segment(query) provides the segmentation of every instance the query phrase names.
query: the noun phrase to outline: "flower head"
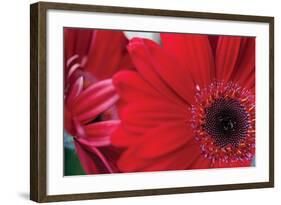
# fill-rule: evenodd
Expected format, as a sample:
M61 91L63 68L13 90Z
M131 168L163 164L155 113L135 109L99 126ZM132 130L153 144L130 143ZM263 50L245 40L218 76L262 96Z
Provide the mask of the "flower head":
M66 28L64 31L65 48L64 83L64 126L67 132L74 137L75 147L83 167L87 174L98 173L106 173L119 172L115 164L116 160L119 155L118 149L112 147L110 137L111 133L117 128L119 121L116 116L114 104L119 98L112 83L111 76L119 70L132 68L126 48L128 41L122 32L87 29L76 29Z
M124 172L143 171L176 170L221 167L233 167L250 166L255 152L255 39L250 37L214 36L182 34L161 34L163 47L147 39L134 38L128 45L128 49L137 71L121 71L115 75L113 81L120 96L119 107L119 113L121 120L120 126L114 133L112 139L114 145L127 148L118 161L119 169Z

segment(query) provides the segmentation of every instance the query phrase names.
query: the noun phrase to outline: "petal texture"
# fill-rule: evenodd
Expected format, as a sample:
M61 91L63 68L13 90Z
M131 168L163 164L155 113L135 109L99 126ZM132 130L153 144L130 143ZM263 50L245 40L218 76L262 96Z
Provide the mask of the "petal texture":
M181 72L186 74L190 73L195 84L200 86L205 87L210 84L213 78L215 73L214 60L213 53L210 45L209 40L207 35L177 34L161 34L161 36L164 48L169 51L173 55L174 55L179 62L185 67L185 71Z

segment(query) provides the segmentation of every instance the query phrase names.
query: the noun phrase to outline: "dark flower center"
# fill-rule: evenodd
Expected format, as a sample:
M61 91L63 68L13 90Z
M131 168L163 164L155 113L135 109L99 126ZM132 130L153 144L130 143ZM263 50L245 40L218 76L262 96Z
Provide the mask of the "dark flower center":
M224 134L230 134L230 133L235 131L235 127L237 123L234 118L233 120L230 116L222 114L223 115L218 116L219 125L220 125L219 129L221 129Z
M226 145L230 144L234 146L237 146L240 140L244 138L247 132L248 128L248 117L247 113L244 108L237 100L231 99L225 99L221 98L214 101L210 107L205 108L205 124L202 125L204 129L208 134L214 138L216 144L221 147L225 147Z
M236 84L232 83L215 82L204 88L196 87L197 91L195 97L195 101L190 110L192 115L191 122L191 127L194 133L194 137L200 147L202 156L210 160L212 166L217 162L225 162L230 163L240 161L249 161L253 158L255 150L255 95L249 90L243 88Z

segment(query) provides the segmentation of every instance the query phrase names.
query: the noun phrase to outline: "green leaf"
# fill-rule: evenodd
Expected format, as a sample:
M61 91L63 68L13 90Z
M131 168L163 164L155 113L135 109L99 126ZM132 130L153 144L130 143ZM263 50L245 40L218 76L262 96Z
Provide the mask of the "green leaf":
M71 136L66 132L64 132L64 172L64 176L83 175L85 175L85 173L80 163L79 159L75 150L74 142L73 141L73 137Z
M64 148L64 176L82 175L85 175L85 173L81 165L78 157L74 149Z

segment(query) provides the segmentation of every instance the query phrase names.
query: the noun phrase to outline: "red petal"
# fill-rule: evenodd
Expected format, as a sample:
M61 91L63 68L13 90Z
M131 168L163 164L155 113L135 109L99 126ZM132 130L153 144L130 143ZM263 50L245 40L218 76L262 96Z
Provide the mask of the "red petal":
M215 57L217 46L219 36L217 35L209 35L208 37L210 44L210 45L212 49L213 56L215 59Z
M250 85L254 85L255 83L255 38L253 37L243 37L241 41L241 46L239 54L236 65L235 71L232 76L233 80L243 86L247 84Z
M151 171L164 170L162 171L171 170L184 170L189 169L189 168L193 162L197 159L199 155L198 146L197 144L189 143L187 143L187 145L168 155L163 156L161 159L157 159L157 162L150 165L144 168L143 171Z
M99 79L103 79L111 77L119 68L121 61L126 53L126 46L128 41L122 32L116 31L98 30L94 32L94 37L91 43L88 57L88 61L86 65L85 70L93 75Z
M112 85L105 86L99 89L93 89L93 90L90 95L86 96L88 97L86 98L83 97L83 100L80 100L80 96L77 97L77 101L74 103L75 107L74 106L73 112L75 115L80 114L86 112L94 107L96 107L101 104L105 102L115 96L116 96L116 94L115 87L111 84Z
M174 121L174 123L170 123L166 122L159 126L153 129L148 129L146 133L134 148L140 157L147 158L153 158L157 157L162 156L171 152L181 147L193 138L193 133L191 129L188 125L183 122L179 121Z
M198 158L194 161L188 169L206 169L211 168L210 161L210 160L202 156L201 157L201 153Z
M134 147L132 147L123 153L120 158L118 162L119 167L121 171L127 172L152 171L156 171L179 170L184 170L188 168L192 164L199 154L198 149L198 145L191 142L180 148L166 155L160 157L149 159L139 157L138 152L135 151Z
M72 117L71 113L66 105L65 104L64 111L64 129L66 129L66 130L70 135L75 136L76 134L72 119Z
M250 159L249 161L245 161L241 162L243 161L231 162L216 162L213 166L213 168L227 168L242 167L250 167L252 163Z
M111 137L111 141L114 146L119 147L127 147L132 144L135 143L136 138L135 137L137 136L129 135L127 133L122 126L122 122L121 125L112 133Z
M209 40L207 35L178 34L170 34L162 33L161 36L164 48L170 52L180 62L184 69L179 72L178 76L186 74L188 70L192 77L195 83L202 87L205 87L209 85L213 79L215 74L214 61L212 50L210 45ZM176 69L172 69L173 72Z
M189 109L181 109L181 107L168 103L161 101L161 99L146 99L148 100L143 100L139 102L133 103L129 103L125 108L121 109L119 115L124 124L125 129L133 134L141 134L152 128L156 127L162 124L167 122L172 122L176 121L183 122L187 124L190 116L188 110Z
M64 30L64 52L65 62L71 57L75 54L75 45L76 33L74 29L66 28Z
M79 158L81 164L83 168L86 173L86 174L90 174L99 173L99 171L89 152L82 147L82 145L81 145L75 140L74 142L76 151Z
M216 53L216 76L217 80L225 82L229 81L234 70L238 58L240 46L241 44L241 37L224 36L220 36L218 40L218 43Z
M96 137L93 139L94 138L88 139L90 138L85 138L79 137L79 142L82 144L84 144L91 148L104 147L109 146L111 143L110 136L105 136L101 137Z
M141 100L144 98L160 98L161 96L157 90L156 90L145 81L137 72L131 71L121 71L114 75L113 80L113 84L115 85L117 92L121 97L121 101L132 102Z
M76 32L77 32L76 43L75 52L81 57L82 57L88 54L89 50L89 46L93 38L93 33L96 31L92 29L79 29L75 28Z
M93 123L88 125L84 126L85 132L87 136L88 141L89 140L93 139L94 140L97 138L101 138L110 136L115 130L118 126L119 126L120 122L119 120L107 120L109 121L105 121Z
M194 96L192 90L186 88L193 88L193 84L187 72L182 72L184 71L176 61L170 56L158 45L154 42L150 40L146 39L135 38L130 41L128 48L132 59L135 64L136 68L140 73L144 79L148 81L158 92L163 94L167 98L176 102L179 102L181 98L184 104L193 100Z
M85 90L76 98L72 111L73 115L77 116L78 121L84 121L84 123L90 120L92 120L98 115L113 105L118 99L119 98L116 92L111 80L104 80L99 82L92 85Z
M119 96L115 94L109 93L111 94L104 94L101 98L97 100L98 99L93 100L89 107L83 113L78 115L77 117L78 121L84 122L85 123L90 121L97 117L100 114L112 106L119 98Z
M67 105L65 106L71 107L75 98L80 94L83 88L83 77L79 77L71 88L69 93L67 97Z
M107 147L98 149L96 147L90 146L84 141L79 140L81 139L76 139L75 142L75 146L81 163L84 169L84 170L87 174L108 173L118 172L118 170L115 165L116 157L118 154L115 149L111 149L111 147Z
M119 70L135 70L135 67L128 52L127 53L127 49L125 54L124 54L119 66Z
M106 87L112 87L112 81L111 79L107 79L107 80L100 81L96 83L95 83L88 87L81 93L80 94L78 99L76 99L75 103L78 104L84 101L87 101L89 98L90 97L95 93L96 93L101 90L106 89L108 88Z
M251 72L253 73L250 73L247 79L248 80L243 81L245 82L240 82L243 86L243 87L247 88L253 92L251 93L255 93L255 71Z
M122 71L115 75L113 81L116 87L117 91L121 98L120 102L124 103L118 103L119 115L123 122L123 126L124 126L126 130L132 132L131 134L136 134L144 131L148 128L155 127L165 119L169 121L180 119L183 121L188 119L189 113L186 105L176 104L169 100L164 98L144 80L135 72L129 71Z
M78 55L80 60L84 57L82 56L86 56L88 52L90 42L91 42L93 31L92 29L87 29L69 28L65 28L64 31L64 46L65 62L70 58L75 55L77 54ZM66 69L68 69L67 66Z

